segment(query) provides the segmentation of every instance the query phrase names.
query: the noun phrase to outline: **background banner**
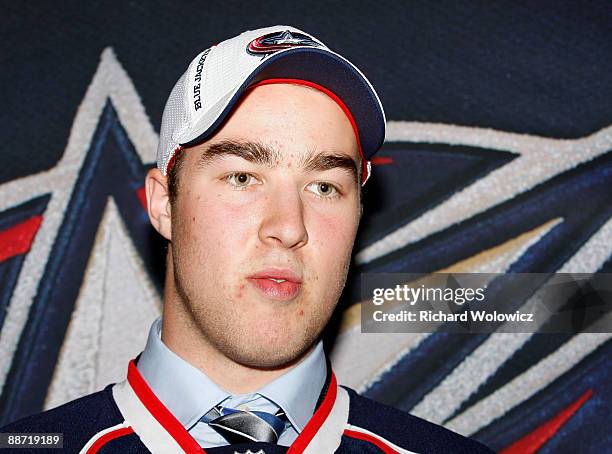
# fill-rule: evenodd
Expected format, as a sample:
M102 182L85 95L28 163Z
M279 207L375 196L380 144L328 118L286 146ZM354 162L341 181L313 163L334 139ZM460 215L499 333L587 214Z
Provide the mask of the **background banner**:
M376 400L392 405L508 452L606 452L612 445L611 333L360 333L360 276L364 273L611 273L612 267L612 12L608 2L320 2L232 1L4 2L1 17L0 202L0 424L66 402L124 378L128 361L142 350L151 321L160 313L165 246L150 226L144 207L143 176L154 163L163 105L172 86L197 52L244 30L287 23L313 34L357 65L376 86L388 116L386 144L373 162L373 176L365 187L364 216L356 244L353 270L326 342L339 381Z
M438 273L420 274L416 273L362 274L361 329L362 333L453 333L476 334L511 333L550 333L567 334L590 333L612 333L612 273L515 273L500 274L488 273Z

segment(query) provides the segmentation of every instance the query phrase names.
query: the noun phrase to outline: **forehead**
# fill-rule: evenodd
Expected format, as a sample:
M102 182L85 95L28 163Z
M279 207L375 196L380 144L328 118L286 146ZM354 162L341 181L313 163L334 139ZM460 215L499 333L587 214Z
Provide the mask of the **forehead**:
M205 142L209 144L225 140L244 140L258 142L278 151L279 158L301 160L308 153L329 151L346 154L357 160L359 155L357 141L353 127L347 116L337 103L324 93L311 87L284 83L259 86L248 90L218 131Z

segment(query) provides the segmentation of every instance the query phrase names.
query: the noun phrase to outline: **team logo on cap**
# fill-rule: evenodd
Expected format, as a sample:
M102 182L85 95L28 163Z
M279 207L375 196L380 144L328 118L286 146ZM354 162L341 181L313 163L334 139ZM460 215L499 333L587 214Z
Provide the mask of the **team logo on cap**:
M252 54L267 54L276 52L285 49L293 47L309 46L314 47L321 46L321 44L305 34L293 31L285 30L285 31L270 33L257 38L250 42L247 47L247 51Z

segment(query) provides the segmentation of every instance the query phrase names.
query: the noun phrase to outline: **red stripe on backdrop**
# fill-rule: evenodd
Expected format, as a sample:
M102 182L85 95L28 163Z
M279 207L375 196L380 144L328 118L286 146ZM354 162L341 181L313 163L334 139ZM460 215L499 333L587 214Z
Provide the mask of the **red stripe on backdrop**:
M30 249L35 236L42 222L43 217L38 215L2 231L0 231L0 263L18 255L27 253Z
M393 159L390 157L377 156L379 157L373 157L371 161L373 166L374 165L376 166L383 165L393 164Z
M144 210L147 211L147 203L146 198L145 187L143 186L136 190L136 194Z
M589 389L571 404L562 410L550 420L541 425L533 431L506 448L499 453L501 454L530 454L534 453L556 434L559 430L584 403L591 397L593 393L592 389Z

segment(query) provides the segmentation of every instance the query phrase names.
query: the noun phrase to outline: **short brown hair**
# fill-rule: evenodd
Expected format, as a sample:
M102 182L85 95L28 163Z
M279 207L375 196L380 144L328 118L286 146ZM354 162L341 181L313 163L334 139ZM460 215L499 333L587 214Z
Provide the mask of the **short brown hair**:
M174 203L178 194L179 186L179 174L184 162L185 156L186 154L184 149L179 149L172 160L170 168L167 175L168 189L168 194L171 205L174 205Z

